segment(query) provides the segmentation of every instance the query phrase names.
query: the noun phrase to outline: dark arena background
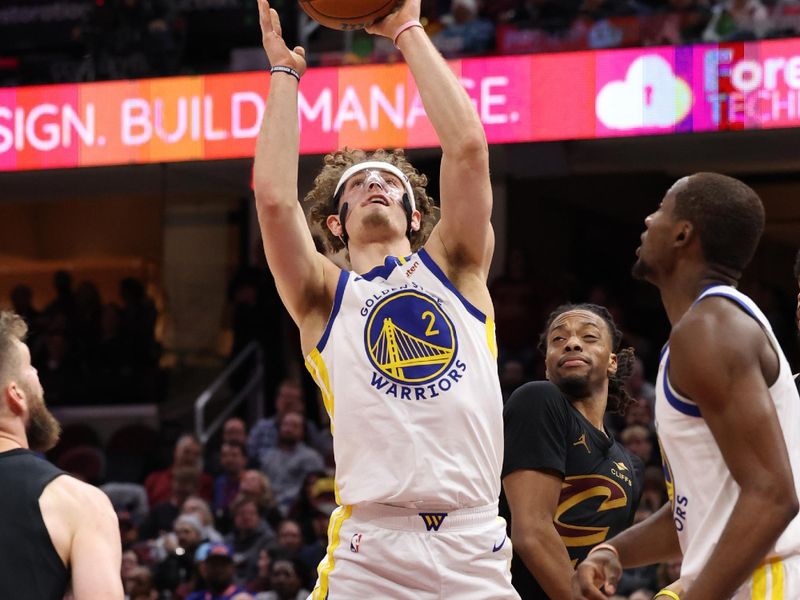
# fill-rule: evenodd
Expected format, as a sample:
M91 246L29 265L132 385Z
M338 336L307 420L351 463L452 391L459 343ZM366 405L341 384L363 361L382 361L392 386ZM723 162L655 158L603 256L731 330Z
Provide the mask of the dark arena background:
M64 427L60 443L46 455L55 465L108 492L118 514L124 547L122 577L131 598L185 599L196 585L195 551L201 542L226 540L237 551L235 581L255 595L273 590L271 563L288 557L295 571L289 598L306 597L327 544L327 523L334 505L332 440L322 401L303 364L296 328L283 308L263 256L251 185L254 146L270 83L255 0L3 0L0 9L0 303L27 319L29 347L50 408ZM741 286L767 314L795 371L800 368L795 310L798 288L792 271L800 240L800 7L796 0L752 0L759 9L746 15L730 14L725 0L423 0L423 25L473 98L490 142L496 249L489 281L496 312L500 377L505 398L521 383L544 375L537 339L551 309L567 300L607 305L641 362L628 390L638 401L625 418L609 417L608 428L648 465L637 521L667 502L653 420L653 387L659 354L670 330L655 288L629 275L645 220L677 178L713 170L740 178L760 194L766 210L766 231ZM437 199L440 150L402 57L389 41L320 28L291 0L275 0L288 42L305 46L310 67L300 84L300 194L308 191L326 153L340 147L406 148L412 163L429 178L429 193ZM275 417L291 410L305 414L304 441L313 457L299 474L261 460L274 442ZM676 578L676 563L626 571L617 597L641 600ZM246 491L259 510L252 516L237 491ZM198 520L174 520L187 511Z

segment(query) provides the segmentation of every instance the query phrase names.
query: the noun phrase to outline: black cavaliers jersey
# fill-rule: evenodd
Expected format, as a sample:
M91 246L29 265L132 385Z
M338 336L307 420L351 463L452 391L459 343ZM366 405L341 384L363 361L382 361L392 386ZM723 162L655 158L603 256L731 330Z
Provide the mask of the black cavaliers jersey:
M584 559L592 547L616 535L631 524L640 497L644 466L640 459L627 452L623 446L593 426L551 382L539 381L523 385L510 396L504 411L505 449L502 477L518 470L541 470L560 473L564 479L555 518L555 526L565 545L574 566ZM546 595L515 552L512 564L512 581L523 600L546 599Z
M66 568L54 547L42 517L39 505L39 499L45 487L63 472L25 448L0 453L0 511L0 599L27 600L62 600L70 577Z

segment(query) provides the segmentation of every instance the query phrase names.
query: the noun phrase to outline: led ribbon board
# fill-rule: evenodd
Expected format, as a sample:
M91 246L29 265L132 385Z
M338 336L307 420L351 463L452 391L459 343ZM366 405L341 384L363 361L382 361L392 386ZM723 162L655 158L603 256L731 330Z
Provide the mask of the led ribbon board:
M800 127L800 38L777 41L479 58L449 62L475 104L491 144L753 129ZM242 158L252 156L269 86L269 74L260 72L188 77L0 89L0 171ZM300 152L306 154L325 153L344 146L372 149L380 147L422 148L439 145L406 65L374 65L370 66L310 69L303 77L298 98L301 133Z

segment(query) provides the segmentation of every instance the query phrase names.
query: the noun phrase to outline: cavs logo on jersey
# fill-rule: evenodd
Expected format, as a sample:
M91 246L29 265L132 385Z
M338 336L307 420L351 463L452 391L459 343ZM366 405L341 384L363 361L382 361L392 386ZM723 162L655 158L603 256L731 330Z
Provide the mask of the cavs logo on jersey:
M565 545L569 548L592 546L602 542L607 538L610 527L597 522L602 520L602 513L619 509L627 509L628 497L624 488L617 482L607 477L596 475L569 476L563 482L558 505L554 518L554 524ZM574 519L583 523L597 523L597 525L577 525L570 523Z
M453 323L436 301L421 292L409 290L391 294L375 305L366 321L365 334L365 345L370 360L380 375L400 384L419 386L434 382L446 374L453 363L457 352L457 339Z

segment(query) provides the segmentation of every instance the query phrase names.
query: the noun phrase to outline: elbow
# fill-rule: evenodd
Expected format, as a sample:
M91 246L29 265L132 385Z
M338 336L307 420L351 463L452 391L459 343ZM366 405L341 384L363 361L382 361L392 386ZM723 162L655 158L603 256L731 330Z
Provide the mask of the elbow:
M777 529L783 531L800 512L800 505L794 485L793 478L790 476L787 481L777 485L773 480L772 485L766 485L760 488L759 493L765 514L769 514Z
M275 208L281 205L280 194L276 193L268 184L260 184L257 180L254 184L256 207L259 212Z
M529 530L521 531L514 528L512 524L511 538L515 552L522 557L528 557L535 556L539 545L537 533Z
M531 557L536 556L537 553L536 548L536 542L534 537L530 536L519 535L515 536L512 533L512 538L513 548L516 553L525 560L531 560Z
M460 144L461 150L466 156L488 157L489 151L488 142L482 125L478 131L465 135Z
M782 504L783 513L785 525L786 526L797 516L800 511L800 503L798 500L795 490L792 488L790 493L784 500Z
M772 492L769 499L772 504L776 507L776 513L782 517L782 521L785 527L795 518L800 510L800 505L794 483L794 479L790 473L780 485L775 485L771 488Z
M483 164L488 164L489 152L488 143L482 128L481 130L473 133L465 132L459 139L459 140L452 148L444 149L446 154L464 164L479 166Z

